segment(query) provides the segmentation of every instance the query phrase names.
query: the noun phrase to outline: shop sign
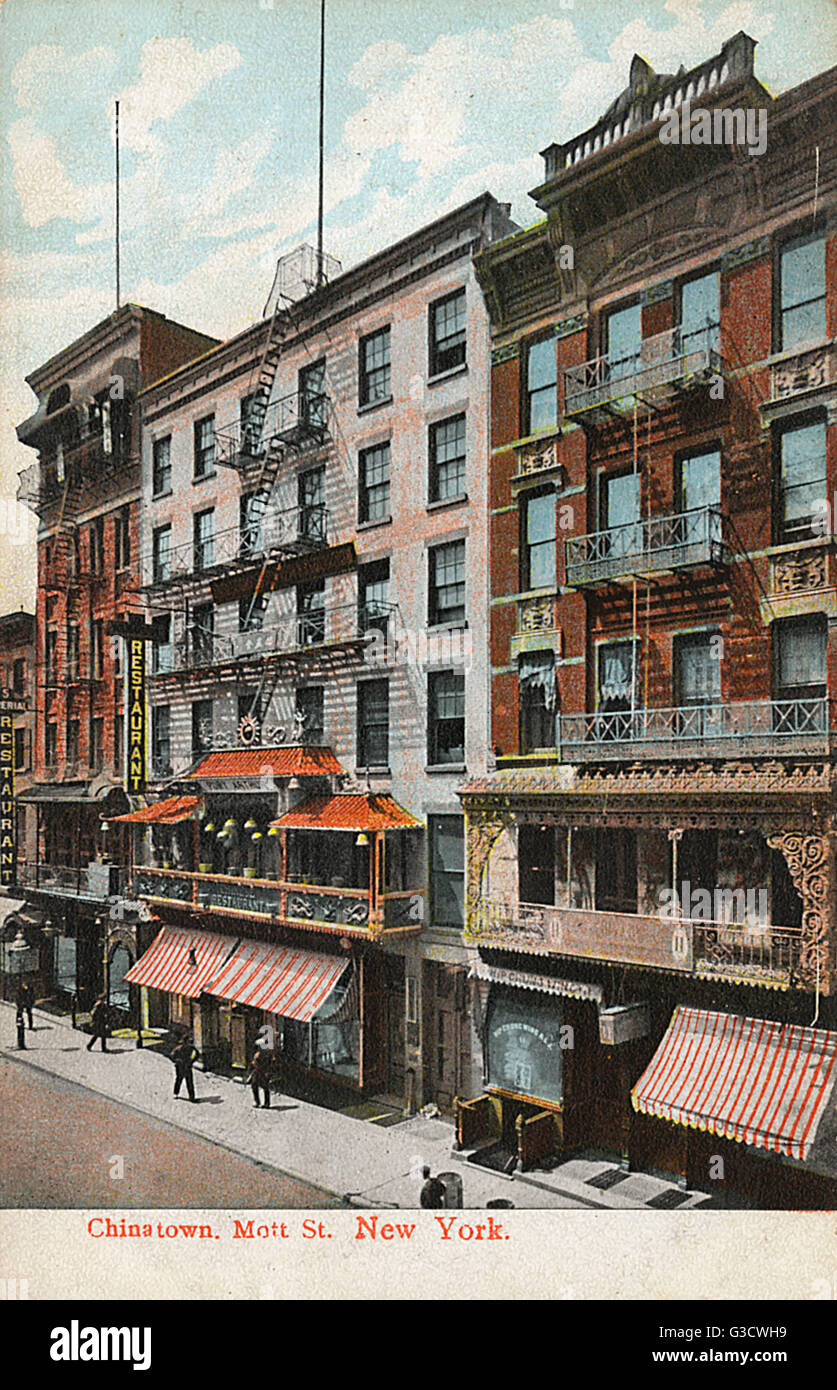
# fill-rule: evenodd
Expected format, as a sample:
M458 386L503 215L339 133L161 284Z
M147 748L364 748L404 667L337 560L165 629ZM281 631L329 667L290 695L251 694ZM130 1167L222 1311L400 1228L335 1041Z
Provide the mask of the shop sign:
M128 651L127 713L128 747L126 763L126 788L129 794L135 795L144 793L147 785L147 717L146 690L146 647L144 639L130 638L127 643Z
M14 778L14 720L12 714L3 709L0 713L0 885L6 887L14 884L16 876L16 824Z
M551 1101L561 1101L563 1096L562 1008L558 999L543 1005L492 989L487 1028L487 1067L489 1084L502 1089Z

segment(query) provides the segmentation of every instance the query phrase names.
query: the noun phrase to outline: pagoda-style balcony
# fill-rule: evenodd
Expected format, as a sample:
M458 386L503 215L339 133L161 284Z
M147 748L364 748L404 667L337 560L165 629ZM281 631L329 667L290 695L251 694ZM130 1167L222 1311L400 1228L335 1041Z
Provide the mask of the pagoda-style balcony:
M300 449L317 446L325 442L329 434L332 407L330 397L323 392L297 391L270 403L260 426L257 418L242 422L240 418L217 428L215 434L216 463L239 468L249 460L257 460L267 454L285 446Z
M561 714L558 738L561 759L566 762L696 757L780 756L790 754L827 755L830 749L829 702L826 698L713 703L678 707L658 707L597 713Z
M304 504L281 510L271 509L243 525L219 532L199 543L192 541L171 549L162 556L147 588L154 589L178 580L216 576L219 570L246 568L268 557L285 557L312 553L328 546L329 513L322 504Z
M107 902L109 897L122 891L124 884L124 872L119 866L94 862L83 865L55 865L34 861L19 861L17 867L17 886L54 896L73 897L88 901Z
M171 903L197 911L213 910L262 920L266 918L319 931L332 931L351 936L375 937L387 932L421 931L423 915L423 895L416 892L397 892L375 895L370 888L347 887L337 884L314 884L165 869L137 867L133 870L132 889L134 896L154 901Z
M661 575L675 571L705 565L720 567L730 564L732 551L726 539L725 519L717 507L707 506L668 516L654 516L585 535L565 539L566 585L570 588L590 587L636 576Z
M220 667L272 658L295 660L329 650L360 651L386 634L390 623L397 611L397 606L375 602L374 607L354 604L336 605L290 614L277 623L232 634L194 632L187 640L173 643L166 647L168 666L153 673L158 677L209 667Z
M777 926L764 922L705 921L674 916L658 916L480 899L469 919L466 940L490 948L547 955L556 955L668 970L708 979L725 979L777 988L788 988L798 980L802 938L801 928Z
M637 398L659 408L680 393L703 385L722 372L722 360L716 348L717 327L713 325L704 330L684 334L679 326L643 340L634 354L618 360L601 355L564 371L565 414L597 424L606 422L616 415L632 413Z

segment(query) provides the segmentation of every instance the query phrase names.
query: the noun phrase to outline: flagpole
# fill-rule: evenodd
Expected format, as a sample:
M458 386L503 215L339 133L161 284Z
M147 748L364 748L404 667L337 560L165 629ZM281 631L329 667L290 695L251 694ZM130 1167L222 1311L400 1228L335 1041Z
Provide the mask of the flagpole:
M115 103L115 256L116 278L116 310L120 309L120 206L119 189L120 179L119 156L119 102L118 99Z
M323 213L324 191L324 97L325 85L324 81L325 71L325 0L321 0L320 15L320 77L319 100L319 152L318 197L317 256L317 267L316 284L318 289L324 284L323 261Z

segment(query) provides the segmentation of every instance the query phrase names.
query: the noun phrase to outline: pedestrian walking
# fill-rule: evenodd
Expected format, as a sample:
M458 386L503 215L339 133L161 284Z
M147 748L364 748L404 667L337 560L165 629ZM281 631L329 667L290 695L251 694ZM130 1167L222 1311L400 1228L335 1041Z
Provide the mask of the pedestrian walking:
M29 1029L33 1031L33 1006L34 998L31 985L27 982L22 982L19 991L19 1003L27 1016Z
M250 1083L253 1095L255 1108L260 1108L260 1094L264 1095L264 1108L270 1108L271 1095L270 1090L270 1084L274 1062L272 1050L257 1046L251 1062Z
M173 1051L171 1057L175 1067L174 1096L178 1097L181 1086L185 1080L189 1101L196 1102L193 1073L193 1065L200 1055L189 1038L183 1038Z
M88 1051L92 1050L97 1039L101 1040L102 1051L107 1053L108 1019L108 1008L105 995L101 995L96 1001L91 1012L91 1023L92 1035L87 1047Z
M433 1177L429 1166L424 1166L422 1172L424 1182L420 1194L420 1208L441 1208L445 1207L446 1189L445 1184L437 1177Z
M17 1045L18 1050L26 1050L25 1037L25 1017L24 1006L19 999L17 1006L16 1015Z

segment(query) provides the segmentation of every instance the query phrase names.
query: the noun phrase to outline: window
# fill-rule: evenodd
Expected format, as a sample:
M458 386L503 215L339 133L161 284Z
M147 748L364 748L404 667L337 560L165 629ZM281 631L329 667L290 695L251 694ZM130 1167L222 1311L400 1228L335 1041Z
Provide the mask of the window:
M428 760L431 765L464 764L465 706L465 674L452 671L432 672L428 677Z
M79 628L77 624L69 624L67 630L67 681L78 681L80 674Z
M104 455L109 456L113 453L113 445L114 423L112 416L112 403L108 393L104 392L95 398L88 407L88 420L90 432L98 441Z
M823 238L801 237L788 242L780 250L780 350L793 348L799 344L820 340L826 336L825 242Z
M719 290L719 277L716 271L681 283L680 289L680 311L681 349L683 354L708 348L718 351L719 343L720 305Z
M260 394L256 391L248 394L241 398L240 405L240 431L242 451L245 455L254 456L258 450L260 430L258 402Z
M113 760L114 772L118 777L122 777L123 767L124 743L124 721L123 716L119 714L115 714L114 719L114 739Z
M606 316L604 324L605 337L604 352L608 360L611 375L615 377L629 374L634 371L639 362L642 335L641 316L641 308L638 303L612 312Z
M388 326L360 339L359 354L359 402L361 406L372 404L388 399L391 393L390 373L391 365L390 328Z
M194 422L194 478L198 479L210 476L214 470L215 452L215 416L211 414Z
M530 434L555 427L557 420L557 371L554 338L550 337L531 343L526 353L526 420L524 426L525 431Z
M464 496L466 484L466 452L465 415L463 414L431 425L429 431L429 498L431 502L444 501Z
M298 538L314 542L324 543L326 538L325 510L325 467L318 467L299 474L297 486L298 492Z
M54 766L57 761L57 723L53 722L47 722L45 729L45 764L48 766Z
M167 494L172 490L171 473L171 436L168 435L154 441L152 449L152 482L153 492L155 496Z
M629 711L637 705L635 643L631 640L601 644L597 647L597 706L600 712L605 713Z
M79 744L80 724L78 719L68 719L66 729L66 757L68 764L74 764L78 762L79 756Z
M98 516L90 527L90 543L91 573L98 575L104 572L104 516Z
M103 769L104 761L104 720L100 718L93 718L91 725L91 737L90 766L92 770L98 772Z
M192 754L193 758L212 750L213 744L213 702L209 700L200 700L192 703Z
M152 618L152 672L157 673L171 671L173 664L173 651L171 641L171 614L163 614Z
M296 594L297 604L297 636L298 646L303 647L322 644L325 639L325 581L321 580L297 586Z
M249 493L241 496L239 506L240 531L239 552L240 557L245 558L260 554L264 546L264 519L266 500L263 494Z
M460 929L464 923L464 889L465 867L464 817L457 815L433 815L428 817L430 873L430 904L431 920L434 925Z
M163 777L171 774L170 723L170 709L168 705L153 707L151 713L152 735L152 772L155 777Z
M555 901L555 832L553 827L522 822L518 828L518 881L520 902L544 905L553 905Z
M434 626L445 623L465 623L465 543L464 539L447 543L430 549L428 553L429 563L428 624Z
M130 547L130 509L126 506L119 511L114 518L114 544L115 566L117 571L126 568L130 565L131 552Z
M609 533L599 541L600 552L615 558L635 555L642 550L642 529L640 524L640 474L636 472L602 475L599 480L599 494L601 531Z
M322 745L324 738L324 686L309 686L296 689L296 717L301 741L305 744L317 746Z
M389 683L385 678L357 684L357 766L362 767L387 767L389 759Z
M325 377L326 363L324 358L299 370L298 378L299 388L299 425L317 431L324 429L326 421Z
M822 533L827 495L826 472L826 422L822 420L785 429L779 436L779 461L777 521L776 539L778 543L789 543Z
M359 519L360 523L388 520L390 511L390 442L387 441L361 451L359 458Z
M91 656L91 679L100 680L104 675L104 620L95 620L92 625Z
M192 620L191 625L193 662L197 665L209 664L214 660L215 652L215 643L214 636L215 616L213 604L196 605L192 611Z
M57 668L56 664L57 644L57 632L53 630L48 630L45 637L45 681L47 685L54 686L57 682Z
M722 542L722 528L720 512L721 494L721 458L718 450L685 457L679 460L676 469L676 484L678 512L682 515L681 532L683 544L704 540Z
M27 763L27 731L23 728L15 728L14 733L14 756L15 770L19 771L24 769Z
M431 377L464 365L466 361L466 301L465 290L461 289L431 305L429 313L429 373Z
M824 699L826 694L827 674L826 670L827 616L818 614L795 619L781 620L774 625L774 684L777 700Z
M555 746L556 722L556 693L554 653L550 651L523 654L518 661L519 718L520 750L523 754Z
M214 563L214 509L207 509L194 515L193 527L194 543L194 569L197 574L212 567Z
M637 834L635 830L618 827L609 827L596 833L595 905L597 910L633 914L637 912L638 901L637 886Z
M521 554L522 564L521 587L523 591L542 588L553 588L556 583L556 559L557 513L554 491L524 494L520 501L521 517Z
M25 658L19 658L13 661L13 669L12 681L13 689L16 694L21 694L25 692L26 676L26 662Z
M166 582L170 579L171 549L171 525L165 525L154 530L152 538L152 577L154 583Z
M268 600L266 595L254 595L250 598L246 598L239 601L239 632L259 631L264 628Z
M716 706L721 701L721 677L720 660L721 644L718 633L689 634L675 640L675 683L674 700L676 705L684 707Z
M385 638L387 634L389 609L388 598L389 593L390 563L388 558L360 566L358 572L359 631L363 633L375 630L383 634Z

